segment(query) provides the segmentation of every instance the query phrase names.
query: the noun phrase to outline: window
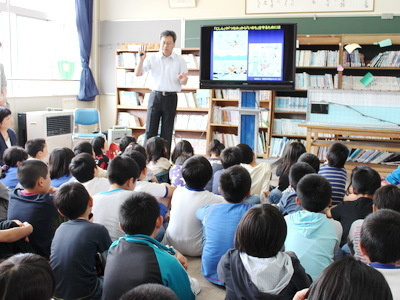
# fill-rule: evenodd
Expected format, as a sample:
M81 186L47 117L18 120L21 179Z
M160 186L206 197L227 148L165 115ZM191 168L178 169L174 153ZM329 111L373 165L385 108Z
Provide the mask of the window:
M0 4L0 36L3 46L0 52L0 59L4 65L8 81L8 97L23 96L69 95L78 93L81 68L79 52L79 42L76 28L75 1L67 0L9 0L9 5Z

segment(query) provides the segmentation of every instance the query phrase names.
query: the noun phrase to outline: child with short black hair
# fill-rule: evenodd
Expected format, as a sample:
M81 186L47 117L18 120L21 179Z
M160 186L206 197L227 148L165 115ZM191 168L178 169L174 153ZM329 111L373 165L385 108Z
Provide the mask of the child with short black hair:
M93 210L93 218L94 222L104 225L108 229L110 236L113 241L125 235L124 233L120 228L118 224L119 222L119 210L124 200L132 194L138 177L140 173L137 163L131 158L127 156L116 156L110 163L107 170L108 174L109 188L108 190L97 194L93 197L94 201Z
M235 232L241 218L252 206L243 202L245 198L249 196L251 184L251 179L250 175L246 169L240 166L233 166L223 171L220 178L220 187L222 195L225 200L223 203L209 205L199 208L196 213L196 217L203 223L203 247L201 265L201 270L204 277L211 282L223 286L223 282L219 280L217 272L217 266L219 261L222 256L228 249L233 248L233 240Z
M84 298L97 299L101 299L103 278L98 278L96 270L96 262L95 258L98 253L102 253L108 249L111 244L111 240L107 229L102 225L93 223L89 221L93 204L93 200L83 185L77 182L71 182L63 185L59 188L54 197L54 203L60 214L68 218L70 220L60 225L55 234L51 247L50 263L55 275L57 285L55 295L57 298L68 299L80 299Z
M387 185L379 188L375 193L373 197L373 204L372 208L373 214L379 210L384 209L388 209L396 211L400 213L400 190L397 186L393 185ZM367 261L361 250L359 244L360 242L361 228L365 219L360 219L353 222L350 229L347 241L351 254L357 259L367 263Z
M120 300L179 300L175 293L169 288L165 286L160 284L149 283L147 284L143 284L132 289L121 296Z
M176 159L173 166L171 167L169 171L169 175L170 181L172 186L176 187L181 186L185 186L185 180L183 179L182 172L182 166L186 160L193 156L193 155L185 153L181 153Z
M351 201L345 201L327 210L326 213L328 217L340 222L343 228L343 233L340 246L342 246L346 244L350 228L353 222L359 219L363 219L372 212L373 199L372 199L375 192L381 185L381 179L379 173L367 166L357 166L355 171L353 172L352 181L353 190L356 195L356 199Z
M218 274L220 279L225 283L226 289L226 299L291 299L297 291L308 287L312 282L294 253L284 252L280 252L283 247L287 232L287 228L284 218L276 208L268 204L264 204L252 208L244 215L239 224L234 239L234 244L235 248L228 251L221 259L218 265Z
M9 189L13 189L17 186L18 182L17 176L18 166L24 161L28 160L28 155L24 148L17 146L13 146L6 149L4 153L3 158L4 164L1 169L1 177L0 181Z
M187 260L171 248L164 246L156 241L154 238L157 234L158 229L162 226L162 218L159 214L159 206L155 198L148 193L132 193L121 206L119 216L121 229L127 234L113 243L110 248L105 271L104 280L103 299L117 299L126 292L135 287L145 283L155 283L162 284L172 289L180 299L194 299L195 297L191 290L189 278L184 268L174 256L175 255L185 261Z
M24 254L17 254L1 262L0 267L0 292L2 296L2 299L27 299L44 300L53 299L56 284L53 272L47 260L44 258L38 255L30 253Z
M69 166L74 155L73 151L69 148L65 147L59 147L54 149L50 154L49 159L49 169L51 181L51 186L56 188L60 186L64 183L69 181L72 177L72 174L70 173Z
M313 167L316 173L318 173L320 169L320 162L319 157L311 153L306 152L302 154L301 154L297 161L298 162L303 162L307 163L312 167Z
M90 154L94 159L95 157L95 155L92 144L90 142L86 141L82 141L74 147L73 151L76 157L78 154L85 153ZM97 167L98 171L95 176L98 177L107 177L107 171L102 169L99 167Z
M30 157L35 159L39 159L44 161L47 157L48 155L48 151L47 147L46 140L42 138L36 138L38 139L34 139L28 140L25 144L25 149Z
M163 244L171 245L177 249L185 255L194 256L200 256L202 251L202 224L196 217L196 212L199 207L223 202L223 198L203 189L212 175L212 168L208 160L201 156L193 156L184 163L182 170L182 174L186 183L186 187L178 187L174 192L171 202L170 221L163 240Z
M221 153L221 162L223 169L216 171L213 176L212 192L215 194L219 195L220 194L219 187L219 179L223 171L223 170L235 165L240 165L240 164L242 160L242 154L239 148L235 147L229 147L224 149Z
M324 176L328 180L332 187L332 205L336 205L342 202L345 195L345 191L347 178L347 172L344 166L349 154L349 150L344 144L340 143L333 143L329 148L327 154L326 162L320 167L318 174Z
M289 177L290 187L294 190L291 192L283 193L278 205L279 211L284 215L290 214L304 209L296 203L297 194L296 189L297 189L297 185L301 178L308 174L316 173L314 169L308 164L304 162L297 162L291 166L289 173Z
M342 233L342 228L339 222L327 218L323 211L331 202L332 189L327 179L322 176L315 174L307 174L297 183L297 194L296 203L302 206L303 210L290 214L285 217L288 229L285 245L285 250L295 252L307 273L315 280L322 271L332 262L340 241Z
M366 217L362 225L360 247L369 264L383 274L391 290L394 299L400 299L400 269L395 265L400 259L400 213L392 210L383 209Z
M74 177L75 180L83 184L91 196L104 191L108 190L110 185L107 179L102 177L97 177L98 169L94 157L87 153L82 153L75 156L71 161L69 168L71 173Z
M146 158L139 152L131 149L127 149L122 156L126 156L131 158L138 164L140 174L137 180L135 186L134 191L139 192L146 192L152 195L156 198L159 203L160 207L160 214L164 219L166 215L170 206L171 198L175 189L175 188L167 183L158 183L146 181L145 179L147 175Z
M212 167L213 171L213 175L209 182L207 184L205 188L207 190L211 192L212 192L212 187L214 175L218 170L222 170L223 169L220 156L222 151L225 149L225 145L220 142L219 140L215 139L213 140L212 140L208 146L207 153L209 157L208 159Z
M49 192L55 193L50 187L50 177L48 171L47 165L43 162L39 160L28 160L21 163L18 168L17 178L24 189L17 188L11 193L8 211L8 219L13 220L15 219L24 222L29 222L34 228L34 232L28 237L31 245L35 252L47 258L50 256L50 247L54 232L52 227L54 219L58 218L58 214L53 202L53 197Z
M252 184L250 192L251 195L257 195L263 199L264 197L264 193L269 191L269 184L271 177L271 166L268 162L263 162L257 163L255 154L248 144L238 144L237 146L240 150L242 154L242 166L247 169L250 174L252 180Z
M106 149L107 147L108 149L107 143L104 137L100 136L98 136L91 140L91 145L92 145L95 156L96 165L102 169L106 170L108 166L109 160L109 159L104 153Z

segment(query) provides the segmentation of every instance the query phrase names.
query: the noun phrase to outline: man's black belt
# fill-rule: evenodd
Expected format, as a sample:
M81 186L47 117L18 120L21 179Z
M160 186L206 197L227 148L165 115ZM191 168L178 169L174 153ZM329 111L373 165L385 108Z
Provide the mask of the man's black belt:
M176 95L176 92L171 92L161 91L157 91L153 90L152 92L159 94L162 94L160 95L165 96Z

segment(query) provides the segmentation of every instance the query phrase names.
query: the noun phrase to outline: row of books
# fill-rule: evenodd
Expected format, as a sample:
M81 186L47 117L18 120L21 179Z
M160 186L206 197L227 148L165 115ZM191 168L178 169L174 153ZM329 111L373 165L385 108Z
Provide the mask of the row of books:
M385 51L387 52L380 53L372 59L368 65L368 66L373 67L400 67L400 51Z
M400 78L395 77L391 76L374 76L373 81L366 85L362 84L361 80L364 76L342 76L342 89L353 90L365 90L388 91L400 91Z
M343 52L343 66L346 67L364 67L365 65L364 54L360 53L359 50L355 49L352 53L348 53L345 49Z
M339 50L319 50L315 52L308 50L296 50L296 67L306 67L310 66L323 67L336 67L339 62Z
M180 55L182 56L186 63L188 69L199 69L200 67L200 57L192 54L184 54Z
M215 106L214 107L212 115L212 123L217 124L238 125L240 122L240 116L239 111L235 110L229 110L229 107L225 107ZM237 108L235 107L231 107L235 109Z
M273 134L289 135L302 136L306 136L306 128L304 127L300 127L297 125L305 121L304 120L292 119L287 119L284 118L280 119L274 119L273 124Z
M177 114L176 116L175 125L175 129L194 130L206 130L208 121L208 115L194 114Z
M139 117L132 112L119 112L118 115L117 120L117 124L120 125L132 128L140 128L144 126L144 124L141 124Z
M223 133L217 132L213 132L212 136L213 139L217 139L218 140L226 146L224 147L234 147L239 144L239 139L238 135Z
M309 75L308 73L305 72L301 73L296 73L295 78L295 88L300 90L313 89L334 89L338 88L338 84L337 75L336 73L334 77L332 74L318 75Z
M176 144L182 140L185 140L189 142L192 146L196 155L205 155L206 153L207 147L207 143L206 139L198 138L191 138L181 137L177 134L175 134L175 138L172 139L171 148L174 149Z
M209 90L202 90L198 89L196 93L191 92L179 93L177 94L178 98L178 102L177 106L185 108L209 108L210 94ZM143 94L135 91L131 91L119 90L119 104L126 106L147 106L150 93Z
M353 149L347 160L347 161L352 162L366 163L377 164L391 164L400 163L400 157L399 153L395 154L395 153L379 150L365 149L361 149L357 148L359 149ZM393 160L396 159L398 160Z
M240 90L236 89L215 89L214 92L215 94L215 98L220 99L231 99L236 100L240 99Z
M275 105L274 110L277 112L284 112L288 111L293 112L306 112L307 110L308 102L308 98L302 97L287 97L277 96L275 99Z
M286 137L282 137L284 138L271 138L270 155L268 156L278 158L283 156L287 148L291 143L295 141L299 141L303 143L305 146L305 140L290 139Z
M139 88L150 88L152 84L152 76L149 76L149 73L146 73L141 76L136 76L134 72L129 70L121 69L117 69L117 87L124 88L122 87ZM194 89L199 89L199 75L189 75L187 85L186 83L185 88Z

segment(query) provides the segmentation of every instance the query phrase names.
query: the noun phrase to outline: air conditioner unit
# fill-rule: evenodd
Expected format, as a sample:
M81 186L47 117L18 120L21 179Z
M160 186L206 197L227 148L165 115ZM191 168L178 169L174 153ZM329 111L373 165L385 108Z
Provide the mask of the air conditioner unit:
M65 147L72 148L73 111L35 111L31 112L18 113L18 137L19 145L23 147L27 140L38 138L45 138L49 153L56 147Z

